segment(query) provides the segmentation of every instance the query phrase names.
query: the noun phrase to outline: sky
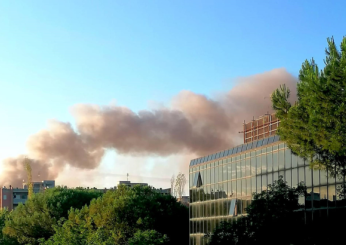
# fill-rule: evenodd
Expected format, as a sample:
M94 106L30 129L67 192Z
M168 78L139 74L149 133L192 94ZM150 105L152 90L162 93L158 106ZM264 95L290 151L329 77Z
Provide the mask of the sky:
M342 23L346 23L344 12L346 5L344 1L290 1L220 1L142 1L0 1L0 159L12 157L26 152L26 141L30 135L46 127L49 120L54 119L75 124L70 112L71 106L81 103L104 105L113 104L122 105L137 111L169 103L170 99L184 89L209 96L232 89L235 79L269 71L276 68L284 68L294 76L298 75L302 62L313 57L322 68L327 37L333 36L338 44L345 34ZM92 184L98 187L113 186L129 172L131 181L145 181L161 187L168 187L170 176L181 171L182 166L176 167L175 162L182 161L189 163L185 156L155 157L138 157L119 154L109 149L97 171L109 174L97 177L93 171L81 172L76 169L66 169L58 183L71 183L71 178L81 178L80 185ZM141 167L135 169L131 162L144 162ZM155 170L157 164L166 170L164 174Z

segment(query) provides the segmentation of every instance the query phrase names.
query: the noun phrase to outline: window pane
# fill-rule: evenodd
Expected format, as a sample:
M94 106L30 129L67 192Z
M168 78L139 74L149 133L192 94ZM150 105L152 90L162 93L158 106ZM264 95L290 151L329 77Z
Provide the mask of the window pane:
M288 169L292 167L292 162L291 151L290 149L286 149L285 152L285 168Z
M295 168L293 169L292 170L292 187L296 187L298 184L298 170L299 169Z
M237 182L237 197L240 197L242 195L242 191L241 180L238 179Z
M304 166L304 159L300 157L297 157L298 162L298 166Z
M247 178L246 181L247 181L246 186L246 195L249 196L251 195L251 178Z
M236 163L232 163L232 178L230 179L235 180L236 178L236 168L237 164Z
M208 168L207 171L207 184L208 184L212 183L210 181L210 171L211 173L210 168Z
M256 159L257 158L253 157L251 159L251 175L254 176L256 175Z
M223 169L222 171L223 166L221 165L219 165L219 174L218 172L219 177L217 178L219 178L219 182L223 181L222 176L223 178Z
M323 185L327 185L327 172L325 171L321 171L320 174L320 184Z
M227 177L228 170L228 166L229 165L225 164L223 166L223 181L229 180L228 179L228 175Z
M252 177L251 178L251 196L255 191L256 193L256 177L254 176Z
M247 159L246 160L246 176L250 176L251 175L250 170L250 158L249 158Z
M256 157L257 167L257 174L261 174L261 167L262 169L261 162L261 157L259 156Z
M297 160L298 162L297 156L292 153L291 152L292 158L292 168L298 167L297 166Z
M305 178L304 167L300 167L299 169L298 167L298 180L299 184L300 182L304 182L305 184Z
M286 173L285 180L287 181L287 185L291 187L292 187L291 172L291 170L287 170L285 171Z
M216 167L215 168L215 175L214 173L215 177L215 183L218 183L219 181L219 166L218 166Z
M312 173L313 171L313 185L316 186L320 185L319 178L319 172L321 171L317 170L313 170Z
M334 203L336 200L336 192L335 185L329 185L328 188L328 199L330 202L329 206L331 207L335 206L335 203Z
M257 182L256 180L257 184L257 191L256 189L257 193L260 193L262 189L261 176L256 176Z
M230 162L227 166L228 166L227 170L228 168L227 172L228 170L228 180L232 180L232 165Z
M267 176L266 175L262 175L262 190L266 190L267 188Z
M278 180L279 174L278 172L274 172L273 175L273 182Z
M279 170L283 170L284 168L284 160L285 162L284 157L284 151L282 150L280 151L279 152Z
M247 195L246 190L247 189L246 184L247 184L246 179L242 179L242 196L246 196Z
M271 153L267 155L267 169L268 167L267 171L269 172L272 172L273 170L272 154L272 153Z
M267 175L268 180L268 184L267 182L268 186L269 184L273 184L273 174L271 173Z
M245 164L245 160L242 160L241 163L241 177L245 177L245 168L246 170Z
M211 170L211 182L209 183L214 184L215 182L215 177L214 179L215 173L215 168L212 167Z
M266 154L262 155L261 159L262 167L262 174L265 174L267 172L267 168L266 155L264 155Z
M305 173L306 180L305 183L306 181L306 186L308 187L312 187L312 181L311 170L308 165L307 167L306 165L305 170L306 175Z
M321 186L320 189L320 199L321 199L320 203L320 207L327 207L327 199L328 201L327 194L327 187L325 186Z
M274 153L273 154L273 171L278 171L278 153L276 152Z
M236 197L237 191L236 192L237 185L237 181L235 180L231 182L232 193L232 197Z
M231 197L233 192L232 189L232 182L229 182L227 183L228 187L228 197Z
M241 165L240 164L242 163L238 162L236 164L237 174L237 178L241 178Z

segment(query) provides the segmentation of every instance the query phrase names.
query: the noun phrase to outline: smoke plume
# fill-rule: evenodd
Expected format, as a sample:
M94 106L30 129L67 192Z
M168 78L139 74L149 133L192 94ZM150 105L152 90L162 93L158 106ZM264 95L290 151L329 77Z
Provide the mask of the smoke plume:
M271 110L270 94L281 84L286 84L292 91L296 91L297 80L284 69L276 69L269 72L248 77L238 78L234 87L228 92L219 94L215 99L188 91L182 91L172 99L170 106L155 110L142 110L137 113L126 107L79 104L72 107L71 112L75 119L77 130L75 132L69 123L54 121L50 122L49 127L31 136L28 140L27 145L29 156L35 159L35 164L32 168L39 172L42 178L55 178L67 165L82 169L93 169L99 166L105 149L115 149L119 154L138 155L167 156L183 153L202 155L226 149L241 143L242 136L238 133L242 128L243 120L251 120L253 116L257 117ZM3 170L0 176L0 185L20 185L25 176L19 159L6 159L3 164Z

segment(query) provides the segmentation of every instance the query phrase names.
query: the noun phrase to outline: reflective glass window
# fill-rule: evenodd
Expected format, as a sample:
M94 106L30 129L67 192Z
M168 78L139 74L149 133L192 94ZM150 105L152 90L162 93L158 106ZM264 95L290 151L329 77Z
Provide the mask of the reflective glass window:
M228 180L232 180L232 165L230 162L227 166L228 178Z
M246 181L246 194L247 196L251 195L251 189L252 191L251 184L251 178L247 178Z
M256 177L254 176L252 177L251 178L251 194L255 192L256 192Z
M273 162L273 171L278 171L278 154L279 153L275 152L273 154L273 160L272 158Z
M292 168L294 168L298 166L297 160L298 162L298 157L292 153L291 152L292 162Z
M256 148L257 147L258 147L262 146L263 140L261 139L262 140L258 140Z
M266 148L266 151L267 153L272 152L272 146L270 146Z
M262 190L266 190L267 188L267 175L262 175Z
M235 180L231 182L231 189L232 187L231 191L232 189L231 193L232 197L236 197L237 191L236 192L237 188L237 181Z
M285 178L285 172L283 171L279 171L279 176L282 176L284 181L286 181Z
M316 186L320 185L319 172L321 171L317 170L312 170L313 174L313 185Z
M237 178L240 178L241 176L241 167L240 162L237 162L236 164L237 174Z
M299 182L304 182L305 184L305 173L304 169L305 169L304 167L300 167L299 169L298 167L298 182L301 183Z
M232 182L227 182L228 188L228 197L231 197L232 195L233 190L232 189Z
M210 197L211 195L211 200L215 200L215 185L214 184L210 186L211 190L210 193L211 193Z
M336 198L336 190L335 185L329 185L328 188L328 200L330 201L330 205L328 206L332 207L335 206L335 203L332 202L335 202Z
M278 150L278 145L273 145L273 151Z
M247 185L246 187L247 184L246 179L242 179L242 196L246 196L247 195L246 190L247 192Z
M242 188L241 181L239 178L237 181L237 197L241 196L242 194Z
M288 170L286 170L285 173L285 181L287 181L287 185L291 187L292 187L292 173L290 169Z
M269 144L273 143L274 139L274 136L270 137L269 136L268 144Z
M222 176L223 178L223 171L222 167L224 166L220 165L219 165L218 180L219 182L223 181Z
M213 166L211 169L211 182L212 184L215 183L215 169Z
M210 169L209 167L206 171L206 184L210 184Z
M257 188L256 192L259 193L261 192L262 188L261 176L259 175L260 176L256 176L256 180L257 184L256 182Z
M295 168L293 169L292 170L292 187L296 187L298 184L298 170L299 169Z
M328 184L333 184L334 185L336 181L336 178L331 176L328 176Z
M223 181L229 180L228 179L228 174L227 176L228 172L228 165L226 164L224 164L222 170L223 168Z
M286 149L285 152L285 169L293 168L292 167L292 156L291 151L290 149Z
M256 159L257 170L257 174L261 174L261 167L262 169L261 160L261 156L257 156Z
M261 156L262 170L262 174L268 173L267 172L267 165L266 154L264 154Z
M241 151L242 146L238 146L237 148L237 152L235 153L240 153Z
M256 164L256 159L257 158L253 157L251 159L251 175L254 176L256 175L256 167L257 169Z
M312 177L311 170L308 165L307 167L306 165L305 170L305 178L306 178L305 182L307 187L311 187L312 185Z
M323 185L327 185L327 172L325 171L320 171L320 184Z
M237 215L241 215L242 213L242 200L238 199L237 200Z
M250 176L251 174L251 170L250 172L251 169L250 158L247 158L246 161L246 168L245 166L246 170L245 176Z
M241 177L245 177L246 168L245 164L246 164L245 160L241 160Z
M242 145L242 151L246 151L247 147L247 144L243 144L245 145Z
M279 172L274 172L273 175L273 182L278 180L279 174Z
M270 154L267 154L267 170L268 172L272 172L273 170L273 164L272 157L272 153L268 153Z
M327 191L327 186L321 186L320 189L320 207L327 207L328 198Z
M247 150L252 149L253 142L249 142L251 143L248 143L247 148Z
M232 178L230 179L235 180L237 177L236 172L237 174L237 170L236 167L237 169L237 164L235 163L233 163L231 164L232 168Z
M297 159L298 163L297 161L298 166L304 166L304 159L300 157L297 157Z
M268 184L273 184L273 175L274 174L270 173L267 175L268 183L266 184L270 185Z
M208 186L206 188L206 200L211 200L211 193L210 195L211 188L212 187Z
M281 150L279 152L279 170L283 170L284 168L285 159L284 158L284 152L285 151Z
M268 143L268 138L264 138L263 140L263 144L261 145L267 145Z
M212 202L211 205L211 217L215 216L215 202Z

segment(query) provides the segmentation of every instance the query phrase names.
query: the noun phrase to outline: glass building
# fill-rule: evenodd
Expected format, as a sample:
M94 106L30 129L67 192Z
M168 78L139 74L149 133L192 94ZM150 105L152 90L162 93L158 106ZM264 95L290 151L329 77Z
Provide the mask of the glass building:
M281 174L286 182L292 187L296 186L301 181L305 182L308 189L308 196L299 201L306 204L306 214L309 219L315 219L319 216L323 215L327 216L340 206L345 206L345 202L339 199L336 192L337 186L345 182L336 178L331 178L327 176L326 172L318 170L311 170L307 161L292 154L290 149L276 135L245 144L240 145L231 149L223 151L190 161L189 174L190 208L190 245L208 244L204 234L211 233L221 221L235 221L239 216L246 215L246 207L251 203L252 193L259 192L266 189L267 185L278 179Z

